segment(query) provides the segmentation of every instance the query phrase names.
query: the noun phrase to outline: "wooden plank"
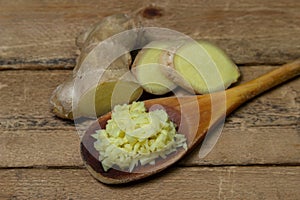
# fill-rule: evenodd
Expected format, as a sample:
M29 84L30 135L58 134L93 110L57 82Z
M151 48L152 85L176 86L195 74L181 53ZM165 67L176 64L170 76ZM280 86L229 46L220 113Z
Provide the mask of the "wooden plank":
M81 169L6 169L0 170L0 198L4 200L8 199L100 199L154 199L228 199L296 199L300 198L299 182L300 178L300 167L226 167L210 168L192 167L190 168L174 168L149 180L134 184L114 187L104 185L96 181L88 174L87 170Z
M52 71L0 71L0 111L0 167L58 166L82 166L78 148L79 140L72 122L61 120L55 117L50 111L49 98L51 93L58 83L64 80L71 71ZM281 164L298 165L300 148L299 126L299 86L300 79L296 79L275 89L246 104L227 119L221 138L211 153L203 161L198 158L198 148L179 164L184 166L203 165L236 165L259 164ZM274 68L266 66L254 66L252 67L241 67L243 77L242 82L253 78Z
M198 154L200 146L194 150L191 154L187 155L178 165L183 166L224 165L299 165L300 143L299 134L295 128L286 126L266 128L262 127L254 128L250 127L242 131L237 128L233 130L226 125L218 142L208 156L203 159L198 158ZM75 130L71 131L67 130L45 130L41 131L27 130L22 130L18 131L5 131L0 134L0 168L15 167L49 166L52 167L79 167L83 166L79 150L79 144L80 140Z
M52 130L34 131L30 130L24 131L17 130L15 131L5 131L0 134L0 152L1 150L0 158L1 162L0 167L21 167L44 166L65 166L83 166L82 161L80 155L79 148L80 140L75 130Z
M237 127L233 128L229 128L227 124L223 130L221 136L211 152L206 157L202 159L199 158L199 154L200 146L195 149L191 154L183 159L179 164L186 166L209 165L275 165L300 165L300 142L299 127L297 130L296 126L286 126L264 127L255 127L247 126L239 128Z
M51 112L51 108L49 100L52 92L56 86L64 81L72 72L68 70L64 71L4 71L0 72L0 98L1 102L0 107L0 126L2 130L40 129L44 130L59 129L69 129L73 130L73 124L69 121L58 120Z
M164 27L184 33L196 39L204 39L212 41L227 51L234 61L240 64L254 64L262 63L267 64L282 63L299 57L300 43L299 29L300 25L300 2L296 0L267 0L263 2L258 0L238 1L219 0L212 2L197 0L183 1L175 0L159 1L161 0L147 1L130 0L126 1L115 0L107 1L72 1L68 0L60 1L53 1L47 0L42 2L33 0L16 2L5 0L1 0L0 15L0 69L7 69L15 68L20 69L43 69L70 68L74 67L77 50L75 43L75 38L78 34L106 16L117 13L139 10L143 20L147 26Z
M49 101L52 92L59 83L63 82L71 72L60 70L58 71L4 71L0 72L0 97L1 101L0 108L0 129L8 130L33 129L41 129L45 130L52 129L73 129L72 123L68 121L58 120L51 112L51 107ZM234 113L228 120L232 125L237 124L248 124L248 126L254 126L295 125L296 121L299 116L299 100L297 97L300 92L298 85L300 80L296 79L269 92L245 105L239 111ZM266 66L262 67L259 66L255 67L240 67L243 76L241 82L252 79L275 68ZM283 97L287 101L282 101Z

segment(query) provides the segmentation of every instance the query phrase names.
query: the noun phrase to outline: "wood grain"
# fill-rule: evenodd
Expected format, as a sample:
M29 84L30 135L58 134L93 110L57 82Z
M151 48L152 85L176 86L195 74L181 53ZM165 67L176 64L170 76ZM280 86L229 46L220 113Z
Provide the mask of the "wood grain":
M0 72L0 97L1 101L0 108L0 129L8 130L23 129L65 129L73 129L71 121L58 120L51 112L51 107L49 101L52 92L59 83L63 82L71 72L69 71L60 70L58 71L4 71ZM299 80L295 79L289 83L281 86L254 100L249 104L243 107L234 113L235 118L229 118L228 120L232 126L246 124L249 126L264 126L269 125L274 126L287 125L295 125L299 115L299 101L298 94L300 93L299 86ZM270 66L254 66L252 67L241 67L242 75L242 82L252 79L275 68ZM286 101L281 101L284 97ZM243 109L247 107L250 109Z
M159 199L300 199L299 181L300 177L299 157L300 153L299 116L300 97L299 78L277 88L244 105L227 119L221 137L212 152L203 161L198 158L198 148L172 168L146 181L131 185L111 187L98 183L83 166L79 153L79 139L72 122L60 120L52 114L49 100L52 90L71 73L78 51L74 41L77 35L106 16L121 12L130 12L138 9L144 23L148 26L164 27L179 31L197 39L204 39L214 42L225 50L241 67L243 77L241 82L251 79L274 68L266 65L278 65L300 57L300 2L296 0L255 0L235 1L217 0L213 1L195 0L184 1L178 0L154 1L122 0L99 1L43 0L20 0L16 1L0 0L0 181L0 199Z
M232 129L225 126L220 139L210 154L203 159L198 158L198 154L200 147L195 149L192 153L185 157L178 165L183 166L224 165L300 165L299 157L300 147L299 134L295 127L287 127L265 128L261 127L257 128L247 128L247 130ZM15 167L49 166L52 167L82 167L83 163L80 157L79 148L79 138L76 131L54 130L43 130L39 131L27 130L19 131L5 131L0 134L0 161L1 159L0 168Z
M131 185L112 187L101 184L95 180L88 174L87 170L81 169L6 169L0 170L0 176L1 180L0 185L0 198L4 200L9 199L103 199L179 199L264 199L293 199L295 200L300 198L299 184L300 176L300 167L217 167L212 168L200 167L191 167L189 168L175 168L168 170L165 174L161 174L145 182Z
M0 167L20 167L53 166L57 167L80 166L82 165L82 163L79 151L79 144L80 140L75 130L70 131L66 130L42 130L38 131L28 130L24 131L20 130L14 131L5 131L0 134L0 152L1 150L0 158L1 162Z
M161 1L157 0L151 1L139 1L135 0L123 1L116 0L108 1L71 1L67 0L61 1L53 1L47 0L42 2L34 0L16 2L5 0L1 0L0 15L0 69L57 69L72 68L75 64L77 49L75 43L75 39L78 34L106 16L121 12L129 12L135 10L139 10L146 26L164 27L184 33L196 39L205 39L213 42L221 47L239 64L280 64L299 57L300 47L300 37L299 33L300 23L300 2L293 0L266 0L262 2L258 0L245 1L223 0L218 0L211 2L200 0L191 0L187 1L173 0Z
M0 127L5 130L37 129L49 130L52 129L73 129L72 123L69 121L57 120L51 112L50 113L51 108L49 100L52 92L58 84L64 81L71 72L66 70L64 71L0 71L0 97L1 101L0 108Z
M54 88L69 75L70 71L59 70L43 71L10 71L0 71L0 96L1 102L0 111L0 167L54 166L59 167L68 166L81 167L82 163L79 153L79 138L71 121L64 121L57 118L50 112L49 98ZM250 102L228 117L220 139L211 153L203 161L198 158L198 148L178 164L182 166L211 165L254 165L271 164L298 165L300 149L299 124L299 98L300 90L299 85L300 79L296 79L271 91ZM241 67L243 77L241 83L275 68L270 66L254 66L252 67Z

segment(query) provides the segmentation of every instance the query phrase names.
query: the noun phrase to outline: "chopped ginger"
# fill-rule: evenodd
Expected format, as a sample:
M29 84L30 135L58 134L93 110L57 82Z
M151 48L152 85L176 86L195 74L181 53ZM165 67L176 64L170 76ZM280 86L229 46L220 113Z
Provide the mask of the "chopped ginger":
M131 172L134 168L140 164L143 165L150 164L154 165L157 158L166 158L167 155L173 152L178 148L182 147L187 150L186 140L185 136L176 132L175 124L169 120L167 113L163 110L156 110L147 112L143 102L135 102L131 105L119 105L115 107L112 113L112 118L107 122L106 129L98 130L93 136L96 140L94 147L100 154L99 158L105 171L106 171L116 165L123 170L128 170Z

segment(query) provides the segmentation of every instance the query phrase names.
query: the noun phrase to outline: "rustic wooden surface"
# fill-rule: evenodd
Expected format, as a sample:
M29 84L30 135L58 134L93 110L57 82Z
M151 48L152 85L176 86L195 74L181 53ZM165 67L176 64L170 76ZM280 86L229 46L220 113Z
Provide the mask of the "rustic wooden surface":
M139 183L116 187L106 186L94 180L83 166L79 153L79 139L72 122L58 119L50 111L49 98L53 89L69 75L74 65L77 52L75 37L82 31L105 16L119 12L127 12L138 9L148 25L170 28L187 34L198 39L206 39L214 42L223 48L240 66L243 76L241 82L249 80L275 68L284 63L300 56L300 2L296 0L267 1L227 1L223 0L209 1L150 1L87 1L16 1L0 0L0 199L163 199L300 199L300 118L299 113L300 79L295 79L264 94L243 106L227 118L221 137L212 152L203 160L198 159L198 148L171 169L150 179Z
M86 169L6 169L0 171L1 181L0 183L1 191L0 199L47 199L51 200L62 199L123 199L127 200L136 199L148 199L152 200L161 199L241 199L249 200L256 199L298 199L300 192L299 190L300 166L287 168L285 167L208 167L172 168L162 176L157 176L153 179L137 184L118 187L106 186L91 178Z

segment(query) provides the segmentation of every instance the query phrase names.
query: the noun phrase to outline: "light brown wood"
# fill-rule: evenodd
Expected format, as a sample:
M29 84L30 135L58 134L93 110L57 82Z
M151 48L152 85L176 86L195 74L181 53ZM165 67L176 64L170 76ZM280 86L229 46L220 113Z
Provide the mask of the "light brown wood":
M50 111L49 96L58 83L64 80L65 76L69 75L70 71L1 71L0 76L0 97L1 101L0 108L0 153L0 167L45 166L83 166L79 153L79 140L72 123L55 118ZM299 164L300 140L297 125L299 118L299 103L297 99L300 92L300 79L296 79L271 91L248 103L228 118L219 141L211 153L201 161L198 156L198 148L179 164L183 166L200 165L231 165L264 164ZM261 65L251 67L241 67L242 75L242 82L249 80L275 68ZM51 145L48 141L55 141L56 138L61 138ZM54 144L56 150L51 149Z
M300 195L299 187L300 171L300 166L296 167L214 167L210 168L204 167L174 168L169 170L164 174L144 182L138 184L115 187L111 187L101 184L91 177L85 169L4 169L0 170L0 175L1 179L0 184L0 198L3 199L109 199L122 199L126 200L139 199L147 199L151 200L160 199L172 199L176 200L189 199L243 199L247 200L260 199L274 199L272 200L286 199L290 200L299 199Z
M67 0L54 2L49 0L41 2L33 0L15 2L6 0L2 0L0 10L0 69L7 69L21 68L40 69L72 68L75 64L77 49L75 43L75 36L106 16L120 12L128 12L139 9L146 25L169 28L187 34L196 39L207 39L224 48L235 61L240 64L266 63L265 64L284 63L299 57L300 38L299 34L300 20L300 2L295 0L267 0L263 2L256 0L249 1L221 0L210 2L199 0L185 1L175 0L159 1L140 1L136 0L124 1L115 0L109 1L87 1L81 0L76 2Z
M0 97L1 101L0 106L0 126L2 130L7 130L38 129L42 130L59 129L73 129L73 123L70 121L57 120L51 112L51 107L49 101L52 92L56 86L70 75L72 71L65 71L0 71Z
M0 72L0 97L1 101L0 108L0 129L6 130L21 129L33 129L37 130L54 129L73 129L72 123L55 118L51 111L49 100L52 92L56 86L70 75L71 71L58 70L60 71L4 71ZM234 124L252 124L252 126L281 125L293 125L298 115L297 111L298 107L297 97L300 92L299 86L299 80L294 80L287 85L281 86L267 94L264 94L261 98L251 102L251 109L244 109L237 113L235 118L229 119ZM252 79L275 68L268 66L255 66L253 67L240 67L242 74L242 82ZM287 101L282 101L282 98L286 98Z
M217 144L207 157L200 159L198 155L200 147L196 148L192 153L179 162L179 166L240 165L279 165L283 164L292 165L299 165L300 140L296 125L288 126L251 127L251 125L235 125L235 128L229 127L233 124L227 123ZM0 168L45 166L54 167L84 167L79 152L79 138L75 131L65 130L20 130L18 131L5 131L0 134Z
M31 130L25 130L5 131L1 132L0 137L0 159L1 161L0 168L15 167L34 167L38 166L61 167L78 167L82 166L82 161L79 154L79 146L80 140L75 130L53 130L49 129L47 130L41 130L37 131Z
M58 119L50 112L49 97L54 88L65 79L65 75L72 72L63 69L70 69L74 66L77 53L75 38L79 33L106 16L120 12L127 12L138 9L146 24L170 28L187 34L196 39L206 39L215 43L227 51L235 62L242 65L243 80L249 80L273 68L266 66L249 67L249 65L267 64L278 65L299 57L300 2L296 0L272 0L261 1L257 0L235 1L218 0L214 1L193 0L187 1L171 0L161 1L115 0L107 1L85 0L73 1L66 0L58 1L50 1L22 0L18 1L0 0L0 169L0 199L103 199L133 199L137 198L154 199L300 199L299 189L299 156L300 152L299 121L299 110L300 78L296 79L265 94L243 106L228 118L221 137L212 152L201 161L198 157L198 148L183 160L173 169L155 179L138 184L119 187L108 187L95 181L83 167L77 146L79 142L72 123ZM222 167L222 165L249 165L245 167L236 167L236 172L232 172L233 167ZM41 69L46 71L15 71L10 69ZM179 184L184 185L184 190L179 190ZM44 69L61 69L48 71ZM43 169L30 169L38 167Z
M299 59L290 63L286 64L281 67L255 79L248 82L229 89L226 92L226 110L229 114L236 109L242 104L249 100L270 89L291 79L296 78L300 75L300 57Z

